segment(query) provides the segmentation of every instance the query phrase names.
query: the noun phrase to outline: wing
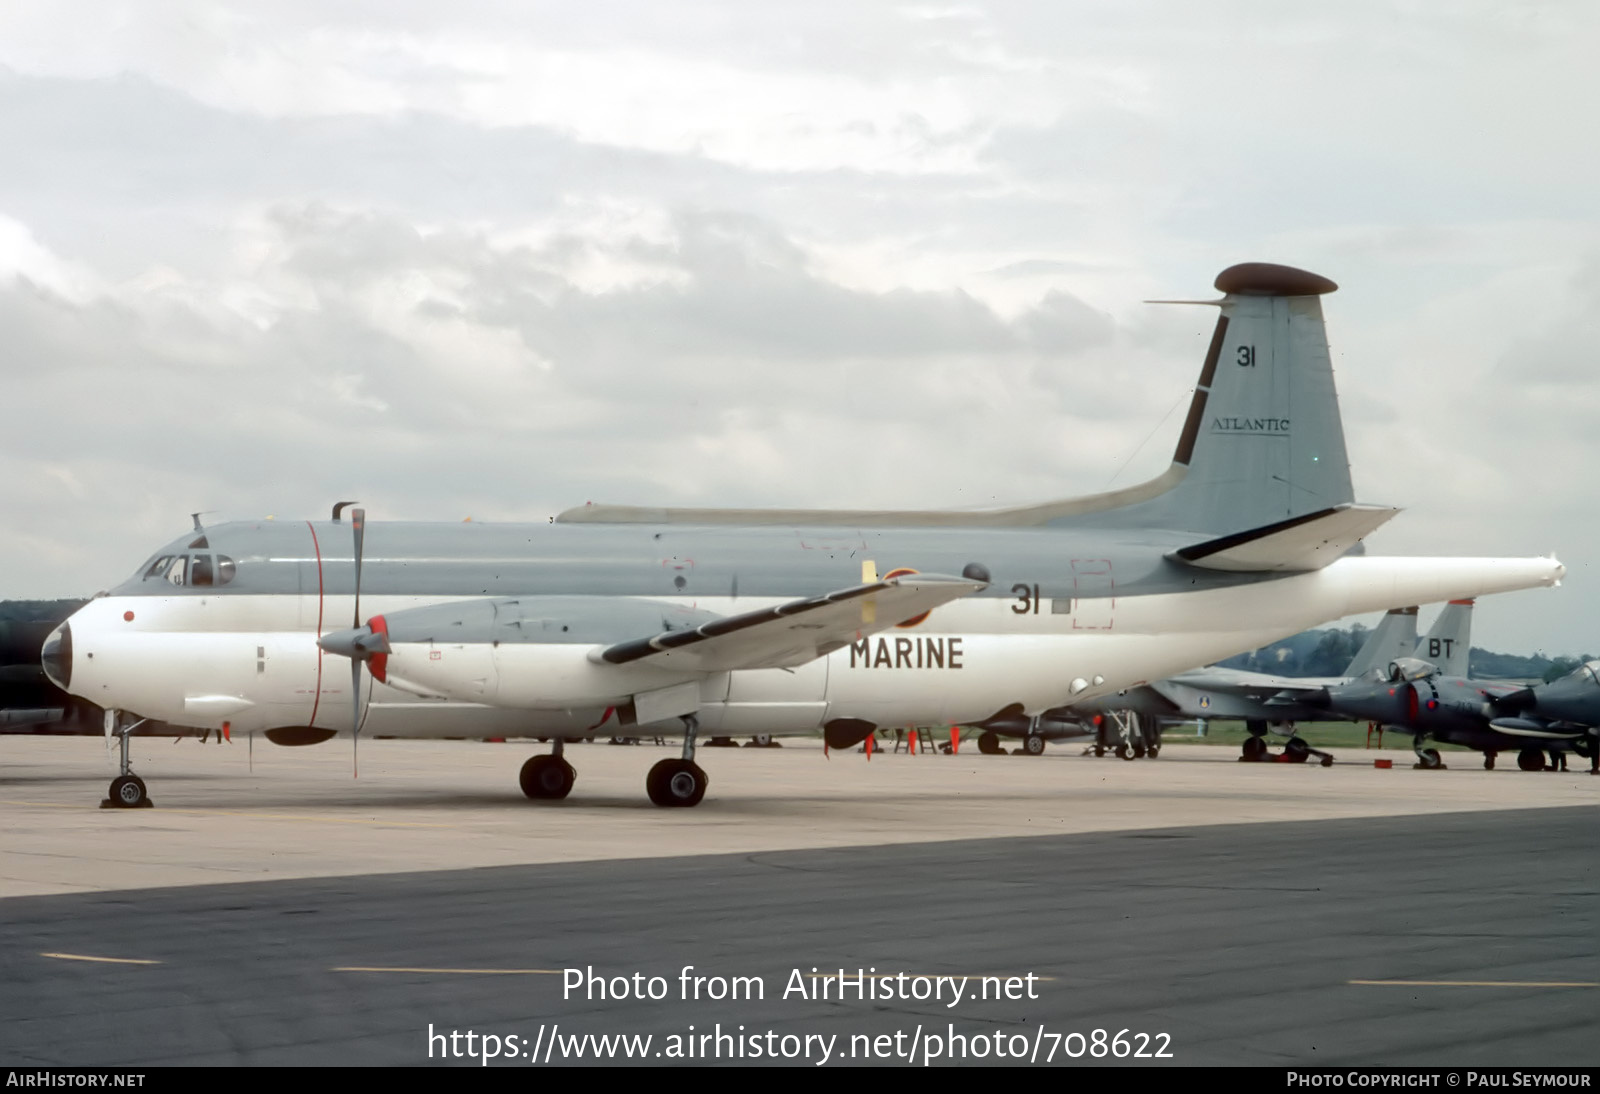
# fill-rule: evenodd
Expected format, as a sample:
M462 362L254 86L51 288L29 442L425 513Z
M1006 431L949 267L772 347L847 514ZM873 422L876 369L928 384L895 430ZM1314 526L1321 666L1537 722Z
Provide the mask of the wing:
M861 638L910 620L946 603L988 587L986 582L941 575L918 574L901 576L712 621L690 630L677 630L614 645L591 656L599 662L618 665L648 660L651 665L679 671L712 672L745 669L794 667L837 650Z

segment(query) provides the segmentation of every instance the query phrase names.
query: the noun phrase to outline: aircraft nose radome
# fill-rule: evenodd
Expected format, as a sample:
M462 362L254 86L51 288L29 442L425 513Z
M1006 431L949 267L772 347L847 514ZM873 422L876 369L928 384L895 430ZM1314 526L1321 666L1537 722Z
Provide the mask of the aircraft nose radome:
M41 663L43 670L52 683L64 691L69 691L72 672L72 638L70 624L64 623L50 634L41 648Z

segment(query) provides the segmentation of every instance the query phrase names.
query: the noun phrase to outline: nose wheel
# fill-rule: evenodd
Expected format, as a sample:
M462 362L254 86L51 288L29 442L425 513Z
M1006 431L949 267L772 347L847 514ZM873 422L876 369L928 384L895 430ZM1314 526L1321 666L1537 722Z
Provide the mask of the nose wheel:
M144 781L131 771L129 740L132 731L143 723L145 719L137 719L122 726L121 711L107 710L104 715L108 735L115 732L120 738L120 774L110 784L107 798L101 802L101 808L147 808L152 807Z

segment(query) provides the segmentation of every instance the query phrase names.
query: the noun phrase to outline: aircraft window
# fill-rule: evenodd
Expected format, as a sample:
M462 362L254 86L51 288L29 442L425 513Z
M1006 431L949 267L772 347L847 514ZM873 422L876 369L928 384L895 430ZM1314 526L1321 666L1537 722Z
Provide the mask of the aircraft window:
M160 556L152 562L145 572L144 577L147 578L157 576L163 574L172 560L172 556Z
M236 572L236 563L230 556L218 555L216 561L216 584L221 585L226 584L232 581Z
M185 576L187 568L188 556L180 555L174 557L161 575L170 583L177 586L185 585Z
M202 535L188 545L190 549L209 549L209 543L206 536Z
M212 559L210 555L197 554L193 557L190 568L188 584L195 586L211 586L213 582L213 570Z
M1587 662L1583 667L1583 671L1587 673L1594 682L1600 683L1600 660Z

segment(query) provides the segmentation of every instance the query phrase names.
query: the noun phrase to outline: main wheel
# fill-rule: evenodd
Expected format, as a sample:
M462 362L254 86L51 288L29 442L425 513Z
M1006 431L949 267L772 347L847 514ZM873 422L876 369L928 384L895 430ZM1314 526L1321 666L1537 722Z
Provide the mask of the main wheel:
M654 804L666 807L691 807L698 804L704 797L708 783L708 776L696 763L679 759L661 760L649 770L646 782L647 793Z
M114 805L120 808L136 808L142 805L148 800L146 786L138 776L129 774L114 779L110 785L109 798Z
M1042 755L1045 750L1046 742L1042 736L1035 734L1028 734L1023 741L1023 750L1027 755L1034 756Z
M1121 759L1128 761L1132 761L1137 758L1133 749L1127 745L1119 743L1115 748L1115 754Z
M1268 747L1263 737L1251 736L1244 741L1242 747L1242 759L1249 762L1258 762L1263 760L1267 757Z
M998 735L990 731L984 731L978 738L978 746L980 753L987 755L998 755L1003 754L1004 750L1000 743Z
M524 763L519 775L519 783L524 794L531 799L563 799L569 794L575 781L575 769L563 759L552 755L536 755Z
M1147 747L1146 752L1146 758L1154 759L1158 757L1160 752L1160 746L1154 744Z
M1497 754L1494 752L1486 752L1484 755L1484 768L1487 770L1494 770L1495 764Z
M1518 755L1518 767L1524 771L1543 771L1545 764L1545 758L1543 752L1537 749L1530 748L1521 750Z
M1297 737L1291 737L1285 746L1285 753L1289 758L1291 762L1300 763L1306 762L1310 755L1310 745L1302 739Z
M773 739L771 734L757 734L752 736L751 740L747 742L746 747L756 747L765 748L773 746Z

